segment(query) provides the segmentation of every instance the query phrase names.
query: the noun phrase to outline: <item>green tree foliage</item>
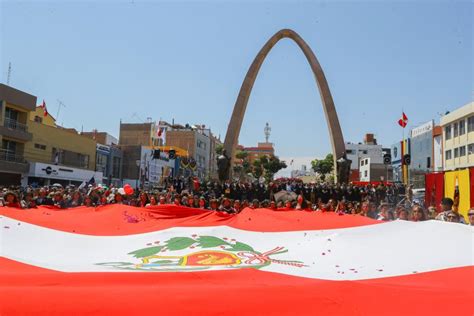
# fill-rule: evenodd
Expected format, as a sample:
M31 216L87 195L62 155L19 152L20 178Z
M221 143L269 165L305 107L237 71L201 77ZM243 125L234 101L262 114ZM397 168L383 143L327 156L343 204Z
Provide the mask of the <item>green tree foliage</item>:
M239 175L240 178L245 177L245 174L246 175L252 171L251 169L252 169L250 164L248 158L249 155L247 151L242 150L237 152L235 156L238 161L234 166L233 170L235 175Z
M285 162L280 160L277 156L263 156L253 162L253 175L258 178L263 175L267 182L272 180L274 175L280 170L286 168L287 166Z
M223 144L218 144L217 146L216 144L215 151L217 155L221 155L223 151L224 147Z
M317 173L321 175L321 181L325 179L327 175L332 173L334 169L334 165L333 156L332 154L328 154L325 158L320 160L318 159L311 161L311 165L313 170Z

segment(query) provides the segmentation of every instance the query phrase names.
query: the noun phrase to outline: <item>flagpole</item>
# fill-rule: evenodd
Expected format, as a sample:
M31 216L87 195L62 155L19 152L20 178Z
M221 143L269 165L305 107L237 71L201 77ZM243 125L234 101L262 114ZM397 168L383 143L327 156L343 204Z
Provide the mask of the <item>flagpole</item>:
M406 184L405 173L404 157L405 153L405 140L404 131L405 127L403 125L402 127L402 153L401 157L402 165L402 179L405 184ZM402 120L403 118L404 112L404 108L402 106Z

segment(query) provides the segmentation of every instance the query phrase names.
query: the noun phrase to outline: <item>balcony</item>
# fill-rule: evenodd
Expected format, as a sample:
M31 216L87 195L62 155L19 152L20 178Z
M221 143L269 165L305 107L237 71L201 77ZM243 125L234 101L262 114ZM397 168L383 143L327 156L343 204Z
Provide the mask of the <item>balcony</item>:
M21 141L25 141L23 142L30 141L32 138L32 134L28 132L28 126L25 124L19 122L19 121L8 118L6 118L5 117L3 126L0 126L0 135L3 135L7 137Z
M18 154L14 152L3 149L0 149L0 172L3 171L13 173L28 173L28 164L25 160L23 156Z
M16 130L24 132L27 132L28 130L27 125L25 124L23 124L15 120L9 118L5 118L4 123L4 127L8 128L9 129Z

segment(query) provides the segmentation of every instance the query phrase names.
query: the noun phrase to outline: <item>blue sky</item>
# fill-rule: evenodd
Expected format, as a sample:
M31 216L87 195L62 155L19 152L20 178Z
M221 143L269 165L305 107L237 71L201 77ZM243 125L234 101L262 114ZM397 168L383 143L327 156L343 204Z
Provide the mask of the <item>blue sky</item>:
M11 85L45 99L51 113L56 116L59 98L66 106L59 115L59 123L77 129L106 131L118 137L119 121L130 122L144 120L148 117L183 123L204 123L223 138L242 81L254 57L266 40L281 28L291 28L300 34L315 52L324 70L332 92L346 141L360 142L366 132L375 133L380 143L388 146L401 138L401 130L396 123L403 108L410 119L410 125L420 124L471 101L473 94L473 6L471 2L440 1L396 2L375 1L367 2L281 2L218 1L198 2L164 2L135 0L124 2L99 1L77 2L21 2L3 1L0 8L1 82L5 83L8 63L12 63ZM307 62L295 43L284 39L274 47L261 69L252 93L240 137L240 143L250 146L264 140L263 127L268 120L272 128L270 140L276 144L277 153L282 157L321 157L330 151L327 128L318 92Z

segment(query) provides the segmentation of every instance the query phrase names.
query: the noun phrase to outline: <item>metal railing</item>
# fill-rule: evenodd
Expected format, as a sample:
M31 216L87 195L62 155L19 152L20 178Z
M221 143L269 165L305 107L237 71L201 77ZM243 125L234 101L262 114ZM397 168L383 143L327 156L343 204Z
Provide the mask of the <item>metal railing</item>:
M26 162L23 155L19 155L14 152L8 150L2 149L0 149L0 161L6 161L18 163L26 163Z
M11 129L22 131L27 133L28 129L27 125L19 122L19 121L8 118L5 118L4 121L4 127Z

